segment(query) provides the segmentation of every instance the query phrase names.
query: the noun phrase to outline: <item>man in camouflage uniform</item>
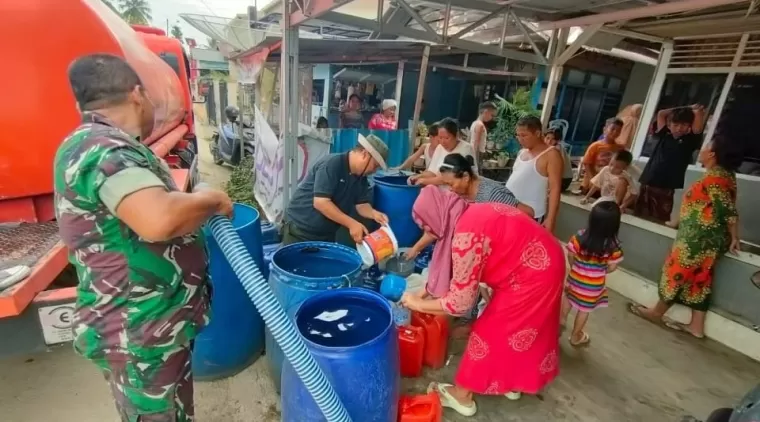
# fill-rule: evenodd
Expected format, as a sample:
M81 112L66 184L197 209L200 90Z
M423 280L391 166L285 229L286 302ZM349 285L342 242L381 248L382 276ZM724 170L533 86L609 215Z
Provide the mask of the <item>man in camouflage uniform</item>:
M54 167L55 204L61 237L70 252L70 260L77 270L79 281L77 303L73 324L75 350L101 368L110 385L122 420L128 422L180 422L193 420L193 388L190 362L193 339L208 322L209 304L204 243L199 227L214 213L231 215L232 205L226 194L210 189L187 194L178 190L165 163L138 140L152 132L154 109L136 73L122 58L104 54L81 57L70 66L68 77L84 122L62 142L56 155Z

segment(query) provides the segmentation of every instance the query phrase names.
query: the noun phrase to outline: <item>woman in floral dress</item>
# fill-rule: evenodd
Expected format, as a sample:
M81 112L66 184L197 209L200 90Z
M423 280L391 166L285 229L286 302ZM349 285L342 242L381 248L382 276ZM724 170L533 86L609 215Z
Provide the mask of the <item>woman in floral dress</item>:
M414 220L427 232L450 238L451 276L446 292L440 298L428 297L426 293L404 295L401 302L413 311L444 315L461 316L473 309L481 282L494 290L484 313L475 321L455 378L455 384L432 383L428 389L440 395L443 405L465 416L473 416L478 410L472 394L505 395L513 400L519 398L520 393L535 394L555 378L559 370L559 326L561 293L566 270L564 251L553 235L524 213L507 205L492 203L469 204L453 192L430 186L423 189L413 208ZM451 209L461 210L452 216Z
M659 302L653 307L649 308L634 304L629 304L629 310L633 313L654 322L662 321L665 313L676 302L692 309L692 318L688 325L669 320L664 321L669 328L687 333L699 338L704 338L704 322L710 303L714 268L717 260L727 252L738 253L739 247L736 178L734 170L741 164L742 154L726 141L717 140L707 144L699 153L699 160L706 170L705 175L684 193L678 221L668 224L679 228L670 254L665 261L659 285Z

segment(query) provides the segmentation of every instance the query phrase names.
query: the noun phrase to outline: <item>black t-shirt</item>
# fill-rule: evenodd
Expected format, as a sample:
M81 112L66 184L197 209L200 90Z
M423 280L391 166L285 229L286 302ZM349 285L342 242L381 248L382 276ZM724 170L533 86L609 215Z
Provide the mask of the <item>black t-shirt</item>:
M690 133L676 140L666 126L654 135L656 143L639 180L641 184L666 189L679 189L684 188L685 172L692 159L694 152L700 149L702 144L702 135Z
M369 203L371 199L367 177L351 175L349 166L348 153L328 155L316 162L299 185L288 206L286 213L286 220L292 223L302 231L319 236L330 236L337 232L339 225L326 217L321 213L313 208L313 201L315 197L329 198L343 212L350 215L356 204Z

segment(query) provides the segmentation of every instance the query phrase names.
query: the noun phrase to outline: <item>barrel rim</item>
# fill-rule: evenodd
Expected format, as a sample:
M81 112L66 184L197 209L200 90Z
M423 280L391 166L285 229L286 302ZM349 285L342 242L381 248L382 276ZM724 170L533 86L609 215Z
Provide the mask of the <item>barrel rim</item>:
M354 287L348 287L334 290L326 290L319 293L308 298L299 305L298 309L294 315L293 321L298 331L298 319L306 304L310 303L319 299L323 296L329 296L355 294L361 296L365 296L374 297L382 307L388 311L389 317L388 325L373 339L364 343L353 346L343 347L335 347L325 346L314 342L302 335L300 336L309 346L321 351L334 352L352 351L359 348L372 346L388 336L390 330L395 328L393 316L393 311L390 302L379 293L364 288Z
M417 185L409 185L407 184L403 185L390 183L382 180L385 178L397 177L401 177L397 175L375 175L373 179L375 184L383 186L397 188L412 189L421 190L421 186Z
M233 223L235 231L246 228L255 223L261 219L261 215L258 210L254 207L250 205L242 203L237 202L233 202L233 213L236 208L246 208L251 210L255 213L255 217L248 222L242 225L235 227ZM234 221L234 215L233 218Z
M363 264L361 257L356 250L340 244L331 242L315 241L309 241L307 242L300 242L282 246L272 254L271 259L270 267L278 273L287 275L288 279L314 283L332 283L339 279L342 280L348 278L349 282L351 276L361 271ZM355 268L339 277L311 277L293 273L284 269L277 265L276 260L277 255L300 247L304 247L306 243L310 246L323 246L341 250L350 255L355 255L357 264ZM270 271L270 274L275 274L275 271Z

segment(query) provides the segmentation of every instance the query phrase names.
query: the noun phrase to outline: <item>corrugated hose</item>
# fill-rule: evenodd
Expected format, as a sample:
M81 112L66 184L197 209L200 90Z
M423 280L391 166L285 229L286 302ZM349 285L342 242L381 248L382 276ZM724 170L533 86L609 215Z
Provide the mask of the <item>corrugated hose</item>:
M261 315L267 327L300 378L328 422L351 422L351 418L321 369L307 348L297 329L275 297L258 267L247 251L242 241L229 220L221 216L214 216L208 222L208 226L224 255L241 282L245 290Z

